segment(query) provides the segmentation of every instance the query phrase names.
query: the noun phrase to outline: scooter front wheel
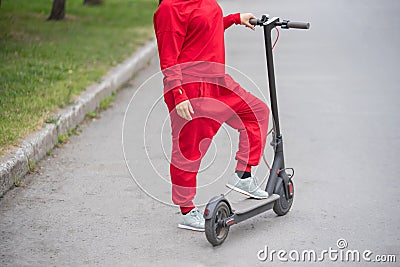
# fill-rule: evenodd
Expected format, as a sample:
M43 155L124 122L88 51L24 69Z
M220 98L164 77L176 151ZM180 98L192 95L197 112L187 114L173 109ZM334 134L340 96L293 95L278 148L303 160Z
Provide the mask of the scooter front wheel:
M205 220L205 232L207 240L214 246L218 246L222 244L228 236L229 230L229 226L225 224L225 219L229 217L231 213L230 208L225 201L220 201L214 210L211 218Z
M279 216L281 216L286 215L289 211L292 205L294 197L294 188L293 181L290 181L291 185L291 198L287 199L286 196L284 188L284 186L283 182L279 188L279 191L277 192L280 196L280 197L275 203L273 209L275 213Z

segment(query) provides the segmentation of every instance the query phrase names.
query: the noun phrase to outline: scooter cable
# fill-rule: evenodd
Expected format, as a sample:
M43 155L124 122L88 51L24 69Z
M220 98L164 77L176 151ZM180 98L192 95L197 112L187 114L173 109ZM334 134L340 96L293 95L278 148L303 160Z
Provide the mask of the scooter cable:
M270 173L271 170L271 167L269 165L265 156L265 154L263 154L263 158L262 156L264 162L266 165Z
M280 37L280 33L278 28L276 27L275 26L276 33L277 31L277 36L272 47L272 51L273 50L278 41L279 37Z
M269 165L265 155L265 153L263 153L263 157L262 155L263 160L267 167L270 172L271 170L271 169L270 165ZM273 129L272 127L268 133L267 132L267 137L272 133Z

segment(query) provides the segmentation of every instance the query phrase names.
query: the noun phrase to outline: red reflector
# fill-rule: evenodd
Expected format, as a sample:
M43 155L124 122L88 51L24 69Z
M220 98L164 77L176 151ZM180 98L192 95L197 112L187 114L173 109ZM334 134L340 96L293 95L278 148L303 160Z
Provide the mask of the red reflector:
M205 209L204 214L206 216L208 216L209 212L209 210L207 209Z
M292 195L293 195L293 187L292 183L289 183L289 194Z

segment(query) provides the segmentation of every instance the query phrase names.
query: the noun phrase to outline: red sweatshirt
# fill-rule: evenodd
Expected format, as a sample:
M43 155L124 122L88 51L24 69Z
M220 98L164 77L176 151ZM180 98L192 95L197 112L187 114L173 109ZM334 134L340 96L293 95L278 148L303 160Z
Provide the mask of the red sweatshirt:
M224 68L225 60L224 35L224 30L232 25L241 23L240 14L238 13L223 17L221 8L215 0L163 0L161 4L154 15L154 27L156 35L160 60L160 65L164 75L164 83L165 91L172 89L174 97L175 105L183 101L188 99L184 90L181 86L182 80L182 75L187 74L200 77L205 76L222 76L226 73Z

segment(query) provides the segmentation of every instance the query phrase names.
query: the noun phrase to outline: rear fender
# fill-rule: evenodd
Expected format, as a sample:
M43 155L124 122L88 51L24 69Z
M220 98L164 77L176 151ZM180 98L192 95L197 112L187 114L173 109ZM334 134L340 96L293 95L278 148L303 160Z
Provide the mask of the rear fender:
M205 208L203 216L204 216L204 219L211 219L212 217L212 215L217 205L222 201L226 202L230 210L231 215L232 213L232 209L230 204L223 194L221 194L221 195L213 197L208 203Z

